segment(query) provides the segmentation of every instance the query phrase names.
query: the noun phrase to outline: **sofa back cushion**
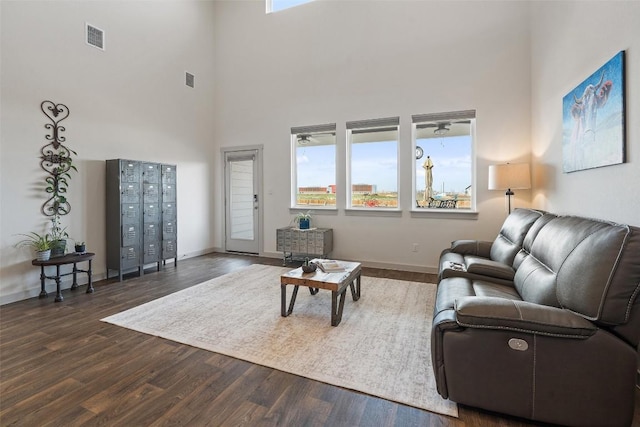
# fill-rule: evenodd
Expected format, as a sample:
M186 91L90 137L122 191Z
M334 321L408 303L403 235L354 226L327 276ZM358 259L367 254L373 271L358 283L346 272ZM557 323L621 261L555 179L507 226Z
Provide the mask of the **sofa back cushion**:
M522 262L529 254L534 241L537 236L539 232L547 223L553 219L557 218L557 215L549 213L545 213L533 223L526 235L524 239L522 249L518 253L514 260L513 267L516 271Z
M556 295L557 277L556 272L543 262L541 262L534 254L530 254L524 257L517 269L514 278L514 286L523 300L529 302L556 307L561 307Z
M533 223L545 213L539 210L527 209L515 209L506 219L498 235L491 246L490 256L492 260L511 266L512 266L516 255L522 247L526 235Z
M640 317L632 314L640 288L640 228L577 217L567 216L553 219L539 231L530 249L530 255L525 258L516 273L514 283L523 300L561 307L572 311L602 326L624 325L620 330L630 342L637 344L640 332ZM625 325L634 318L633 325Z

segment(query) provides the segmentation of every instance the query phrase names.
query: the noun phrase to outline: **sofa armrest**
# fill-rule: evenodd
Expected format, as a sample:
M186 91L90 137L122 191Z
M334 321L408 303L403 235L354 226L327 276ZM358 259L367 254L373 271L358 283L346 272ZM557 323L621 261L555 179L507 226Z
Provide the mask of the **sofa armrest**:
M563 309L532 303L495 297L481 297L473 296L456 299L455 304L456 321L461 327L512 330L526 333L560 337L584 339L593 335L598 329L593 323L578 315Z
M452 242L451 247L448 249L452 252L457 253L463 255L474 255L486 258L490 258L491 247L493 243L488 241L468 240L457 240Z
M470 256L465 258L466 270L469 273L509 280L513 281L515 274L515 270L510 266L500 262L480 257Z

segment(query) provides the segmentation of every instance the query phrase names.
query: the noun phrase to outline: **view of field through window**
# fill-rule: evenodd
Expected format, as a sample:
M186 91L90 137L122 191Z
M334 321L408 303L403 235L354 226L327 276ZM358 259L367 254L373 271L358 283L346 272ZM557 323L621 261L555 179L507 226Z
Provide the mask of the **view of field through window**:
M423 156L415 161L416 178L415 189L416 202L418 206L427 208L434 207L455 208L460 209L471 208L472 184L472 140L470 135L454 136L416 139L416 146L422 148ZM431 172L430 187L427 175L429 168Z
M473 143L470 120L449 123L420 124L415 131L415 178L414 187L416 208L470 209L472 205ZM348 137L349 151L349 175L351 199L346 201L349 207L364 208L397 208L399 204L398 183L398 153L397 128L391 132L361 131ZM336 206L336 197L343 189L336 187L336 149L335 134L324 134L296 135L294 140L296 167L294 188L295 192L295 205L307 207L322 206Z
M351 186L347 206L354 208L397 208L399 203L398 192L398 126L384 126L378 127L353 129L349 131L348 141L350 154L350 177L348 177Z
M297 143L296 150L297 187L296 200L296 205L315 206L336 206L336 144L324 145L310 145Z

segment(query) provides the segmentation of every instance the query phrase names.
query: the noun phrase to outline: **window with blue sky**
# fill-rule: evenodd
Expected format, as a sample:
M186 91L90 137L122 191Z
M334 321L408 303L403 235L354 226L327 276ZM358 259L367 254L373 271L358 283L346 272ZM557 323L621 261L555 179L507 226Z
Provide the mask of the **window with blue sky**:
M399 205L398 190L398 157L399 117L382 119L367 120L356 122L347 122L348 168L347 180L348 180L347 204L348 208L383 209L397 209Z
M292 207L316 207L321 206L336 207L336 125L332 124L295 127L291 129L292 157Z
M414 207L423 208L473 209L473 183L474 179L473 170L474 146L473 139L475 120L475 112L471 111L427 115L413 116L413 131L416 156L414 168L415 172L414 191L415 202Z
M267 13L275 12L290 8L296 6L313 1L314 0L266 0L266 9Z
M345 200L347 209L378 210L399 210L401 198L411 199L412 210L447 209L465 211L475 210L474 184L475 180L474 144L475 110L417 115L412 116L412 139L404 144L400 142L399 117L360 120L346 123L346 147L338 146L336 136L336 124L302 126L291 128L291 163L292 169L291 208L321 208L336 209L338 200ZM400 177L413 175L412 189L401 190L399 186ZM338 149L346 150L345 164L337 164ZM345 172L346 184L337 185L338 168ZM406 158L406 150L411 150L412 163L402 165L399 158Z

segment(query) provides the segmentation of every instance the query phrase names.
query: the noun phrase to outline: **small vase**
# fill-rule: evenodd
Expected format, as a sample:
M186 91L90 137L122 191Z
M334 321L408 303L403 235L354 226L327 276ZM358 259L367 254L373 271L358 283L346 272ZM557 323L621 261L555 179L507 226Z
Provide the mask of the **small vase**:
M50 258L51 253L51 249L46 249L48 250L40 251L36 251L36 260L39 261L48 261Z
M310 227L310 219L300 219L299 222L299 229L309 229Z
M86 251L86 245L75 245L75 252L79 254L84 254Z

